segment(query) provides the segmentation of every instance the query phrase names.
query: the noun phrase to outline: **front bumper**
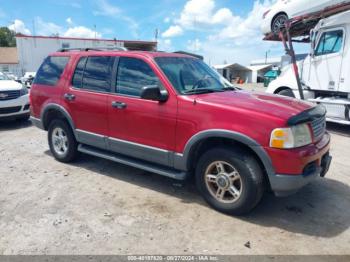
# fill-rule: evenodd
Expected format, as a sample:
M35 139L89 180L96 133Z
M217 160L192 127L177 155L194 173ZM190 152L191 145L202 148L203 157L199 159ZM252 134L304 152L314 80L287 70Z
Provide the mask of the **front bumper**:
M0 101L0 120L13 118L20 117L25 115L29 115L30 113L29 95L25 95L15 99L3 101Z
M281 197L290 195L296 193L300 189L317 179L326 175L328 171L332 161L332 157L328 153L322 157L321 166L313 168L312 170L306 171L302 174L297 176L293 175L275 175L273 179L270 181L271 187L276 196Z
M276 196L284 196L292 194L311 182L320 177L324 177L328 171L331 164L332 158L329 153L330 147L330 136L327 132L322 139L316 144L310 145L299 149L289 150L280 150L278 157L274 157L272 161L277 169L275 175L269 175L269 180L272 191L274 192ZM276 156L274 150L272 156Z
M267 17L262 20L260 27L261 32L265 35L271 33L271 24L272 18L268 15Z

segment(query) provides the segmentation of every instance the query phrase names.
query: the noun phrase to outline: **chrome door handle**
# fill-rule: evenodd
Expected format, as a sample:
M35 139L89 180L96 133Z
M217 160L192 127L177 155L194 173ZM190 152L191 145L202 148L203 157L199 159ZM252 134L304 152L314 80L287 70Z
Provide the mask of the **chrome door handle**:
M75 95L67 93L65 95L64 93L64 98L69 101L71 101L75 100Z
M112 103L112 107L118 109L125 109L127 106L127 104L123 102L113 101Z

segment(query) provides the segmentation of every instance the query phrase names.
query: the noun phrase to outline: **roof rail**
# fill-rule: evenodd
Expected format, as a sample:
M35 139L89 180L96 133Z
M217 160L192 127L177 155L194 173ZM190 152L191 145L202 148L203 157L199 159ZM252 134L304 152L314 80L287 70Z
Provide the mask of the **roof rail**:
M128 49L124 47L100 47L96 48L62 48L56 51L58 52L62 52L77 51L87 52L90 51L128 51Z
M176 51L172 53L178 54L182 54L194 57L199 59L204 60L204 57L200 55L188 52L182 51Z

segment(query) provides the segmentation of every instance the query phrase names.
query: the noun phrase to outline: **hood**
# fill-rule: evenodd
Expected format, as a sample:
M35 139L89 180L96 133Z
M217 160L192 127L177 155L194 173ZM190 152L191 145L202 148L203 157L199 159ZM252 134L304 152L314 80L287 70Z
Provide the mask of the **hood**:
M22 89L23 85L15 81L11 80L0 80L0 91L5 91L18 90Z
M229 91L227 92L220 92L201 95L196 96L196 101L199 103L204 103L237 111L246 111L269 115L286 121L306 110L310 109L316 105L309 102L302 101L297 99L264 93L243 91Z

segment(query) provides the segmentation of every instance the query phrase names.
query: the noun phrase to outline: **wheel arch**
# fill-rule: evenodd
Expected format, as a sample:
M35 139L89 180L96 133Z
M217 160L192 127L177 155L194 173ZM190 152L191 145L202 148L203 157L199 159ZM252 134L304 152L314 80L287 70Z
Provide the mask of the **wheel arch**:
M211 148L219 145L230 146L235 146L252 153L259 163L264 170L268 183L270 175L271 176L275 174L271 159L261 145L251 138L243 134L236 132L225 130L209 130L203 131L193 136L187 143L180 161L179 157L177 162L175 158L175 165L182 165L182 169L184 169L190 172L193 171L194 165L198 159L200 154Z
M52 120L57 119L57 118L66 120L68 124L69 124L73 131L74 134L75 132L75 126L73 120L71 116L65 108L57 104L47 104L41 113L41 119L43 126L44 130L48 130L49 126L52 121Z

